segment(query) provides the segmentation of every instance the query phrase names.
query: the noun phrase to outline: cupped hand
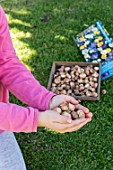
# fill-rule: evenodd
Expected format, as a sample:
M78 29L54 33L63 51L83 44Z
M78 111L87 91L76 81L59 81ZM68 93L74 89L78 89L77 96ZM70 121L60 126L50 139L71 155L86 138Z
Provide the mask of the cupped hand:
M50 102L49 107L50 110L54 109L54 108L59 106L60 105L70 103L74 104L76 107L76 109L83 110L84 114L85 112L86 118L88 118L91 122L92 117L92 113L88 111L90 110L89 109L77 103L79 102L74 98L70 96L66 95L57 95L53 97Z
M47 110L43 112L39 112L38 121L38 127L44 127L49 128L57 132L64 133L68 132L72 132L78 130L84 126L84 125L90 121L91 121L92 113L89 112L85 114L87 115L86 118L82 118L74 120L71 119L67 117L61 115L54 111L50 110ZM84 106L79 105L76 107L81 108L81 106L83 110L87 108L82 107Z

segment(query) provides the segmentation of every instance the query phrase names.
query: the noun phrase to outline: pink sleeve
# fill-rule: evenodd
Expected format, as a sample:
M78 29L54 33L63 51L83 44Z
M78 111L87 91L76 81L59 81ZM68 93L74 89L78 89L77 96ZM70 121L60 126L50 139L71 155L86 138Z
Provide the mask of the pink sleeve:
M34 109L30 107L27 107L27 108L19 106L14 104L10 104L2 103L0 101L0 128L1 130L5 130L13 132L27 132L25 133L32 132L36 132L37 130L37 120L38 110Z
M6 17L1 7L0 8L0 80L6 88L10 90L15 96L25 103L35 108L37 108L40 110L46 110L48 107L50 99L55 95L44 87L40 85L40 84L34 77L28 69L21 63L16 55L15 50L14 50L10 36L9 29Z

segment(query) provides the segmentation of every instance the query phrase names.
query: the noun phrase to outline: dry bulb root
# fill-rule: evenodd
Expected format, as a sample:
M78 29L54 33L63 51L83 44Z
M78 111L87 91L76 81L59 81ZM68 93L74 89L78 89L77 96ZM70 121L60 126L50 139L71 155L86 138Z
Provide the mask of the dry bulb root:
M97 97L98 95L97 90L98 86L99 68L99 67L91 65L85 66L86 67L81 67L77 65L73 66L69 66L71 67L66 66L62 66L56 70L56 73L54 75L51 90L52 91L57 94L65 94L70 95L74 97L76 96L80 96Z
M58 107L53 109L55 110L55 111L61 115L68 117L73 119L73 120L81 118L85 118L85 113L81 110L76 109L76 106L70 103L66 105L61 105Z

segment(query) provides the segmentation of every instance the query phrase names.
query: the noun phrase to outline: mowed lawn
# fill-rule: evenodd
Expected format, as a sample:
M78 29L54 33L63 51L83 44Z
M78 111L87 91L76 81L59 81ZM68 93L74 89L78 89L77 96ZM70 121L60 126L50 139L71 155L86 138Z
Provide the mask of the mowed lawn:
M63 1L55 0L28 0L27 5L25 0L0 0L0 3L7 15L10 28L11 35L15 49L19 58L27 67L41 84L47 87L51 68L53 61L84 61L84 60L76 44L73 40L72 36L76 35L98 20L102 21L112 38L113 36L113 0L61 0ZM106 95L101 93L99 101L85 101L81 103L85 106L88 107L93 114L93 120L77 132L62 134L57 133L51 130L39 127L37 133L15 133L19 144L23 153L28 170L113 170L113 77L110 78L101 82L101 90L106 88L107 92ZM27 106L10 94L10 102L26 107Z

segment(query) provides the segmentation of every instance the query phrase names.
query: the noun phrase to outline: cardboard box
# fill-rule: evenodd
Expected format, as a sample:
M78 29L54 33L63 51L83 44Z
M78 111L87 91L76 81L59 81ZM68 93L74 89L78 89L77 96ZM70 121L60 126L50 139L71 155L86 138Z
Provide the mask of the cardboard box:
M101 80L104 80L112 76L113 76L113 39L104 26L101 21L98 21L94 24L90 26L86 29L84 30L80 33L75 36L73 36L73 38L80 50L86 62L97 62L101 63Z
M100 98L100 92L101 76L101 65L100 63L84 62L53 62L53 63L50 75L47 89L51 91L52 85L54 78L54 76L58 70L61 66L67 67L71 67L70 68L75 66L76 65L80 66L81 68L85 68L90 65L92 65L94 69L94 67L99 67L98 74L100 75L97 77L97 81L98 85L96 89L96 91L98 95L97 97L90 96L86 96L82 95L84 96L75 95L75 94L73 95L71 95L77 99L82 100L99 100Z

